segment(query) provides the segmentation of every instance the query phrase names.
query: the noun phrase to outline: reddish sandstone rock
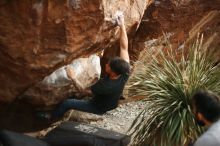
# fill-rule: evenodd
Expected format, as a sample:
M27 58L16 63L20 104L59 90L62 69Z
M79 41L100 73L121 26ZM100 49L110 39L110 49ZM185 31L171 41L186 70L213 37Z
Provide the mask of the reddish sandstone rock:
M204 36L204 45L208 47L210 51L214 51L214 54L220 63L220 1L218 0L209 1L201 0L193 1L195 0L177 0L179 1L171 0L166 0L164 1L160 0L156 0L147 8L144 15L141 23L134 37L130 41L129 49L131 56L132 62L137 60L141 60L144 55L144 50L149 50L155 53L162 49L166 51L165 44L168 42L161 41L164 34L168 37L173 49L181 49L190 45L196 40L198 33L203 34ZM128 97L127 90L125 90L124 93L125 97ZM112 53L111 51L106 52L106 56ZM152 60L147 60L146 62L150 62ZM133 69L138 71L138 68Z
M9 1L5 0L0 1L0 82L0 102L12 102L19 96L23 94L25 90L35 85L54 70L76 58L86 56L100 51L115 43L118 39L118 29L114 23L115 14L118 10L124 12L127 30L135 32L144 13L148 1L144 0L116 0L112 1L108 0L42 0L30 1L22 0L18 1L14 0Z
M197 37L197 33L203 33L204 37L204 44L208 46L211 49L215 49L216 53L214 54L220 59L220 13L220 0L205 1L207 0L196 0L198 1L190 0L168 0L164 1L160 0L155 0L146 10L139 28L134 38L133 43L130 47L130 52L132 55L132 60L137 60L140 52L144 49L147 49L145 44L153 39L157 39L163 36L163 32L169 36L170 36L170 41L174 49L180 48L187 45L192 44Z

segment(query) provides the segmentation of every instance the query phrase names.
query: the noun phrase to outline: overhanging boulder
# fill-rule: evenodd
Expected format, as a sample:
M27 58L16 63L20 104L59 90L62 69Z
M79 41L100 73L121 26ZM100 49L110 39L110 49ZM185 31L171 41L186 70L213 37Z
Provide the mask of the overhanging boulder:
M2 0L0 3L0 71L1 69L0 78L0 102L12 102L26 90L31 87L36 85L41 80L55 70L63 65L67 64L77 58L87 56L100 51L113 44L118 40L118 27L115 27L115 15L117 11L121 11L125 14L126 27L129 32L136 31L148 2L145 0L116 0L112 1L108 0L38 0L30 1L22 0L18 1L14 0Z

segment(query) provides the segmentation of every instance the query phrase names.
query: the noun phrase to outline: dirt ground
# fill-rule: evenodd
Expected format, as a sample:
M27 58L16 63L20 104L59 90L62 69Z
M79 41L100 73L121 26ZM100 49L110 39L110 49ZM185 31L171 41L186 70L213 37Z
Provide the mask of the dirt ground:
M39 137L43 136L50 130L58 125L63 120L67 120L81 122L90 124L104 129L116 131L122 133L126 133L132 122L139 112L144 108L144 104L139 101L142 97L133 97L135 98L130 98L120 101L120 105L116 109L112 110L101 116L98 116L93 114L78 112L72 112L75 114L69 115L68 114L69 118L65 118L60 121L50 121L38 119L36 116L36 112L31 105L19 102L16 102L12 104L4 105L0 105L0 118L1 116L0 125L0 129L5 129L17 132L22 133L35 137Z

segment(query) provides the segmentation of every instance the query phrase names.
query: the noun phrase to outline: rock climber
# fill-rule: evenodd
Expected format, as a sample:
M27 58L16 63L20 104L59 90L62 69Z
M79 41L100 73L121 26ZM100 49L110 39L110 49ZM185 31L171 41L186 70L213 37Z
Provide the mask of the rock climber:
M124 22L124 17L125 16L121 15L117 17L117 23L120 28L120 55L119 57L115 57L109 60L109 61L105 66L105 70L107 75L99 80L87 90L81 91L86 95L92 97L92 99L90 100L85 100L71 99L69 98L65 100L60 104L57 107L52 113L50 117L55 118L62 117L67 110L73 109L86 112L97 114L102 114L117 107L118 103L119 100L124 88L125 84L127 81L129 77L130 71L129 59L128 46L128 41L126 29ZM68 78L72 80L74 84L77 84L77 80L75 79L75 75L74 71L71 67L67 67L66 70Z

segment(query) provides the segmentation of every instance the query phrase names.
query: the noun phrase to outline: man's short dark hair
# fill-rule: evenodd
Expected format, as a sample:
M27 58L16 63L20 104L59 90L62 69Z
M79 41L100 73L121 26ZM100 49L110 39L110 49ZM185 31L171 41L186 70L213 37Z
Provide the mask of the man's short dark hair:
M217 121L220 117L220 101L219 97L210 91L201 90L197 92L196 92L193 97L193 105L196 111L196 112L200 112L208 121L213 122Z
M123 59L119 57L115 57L111 59L110 58L109 65L112 71L116 73L117 75L130 73L130 66L128 62Z

